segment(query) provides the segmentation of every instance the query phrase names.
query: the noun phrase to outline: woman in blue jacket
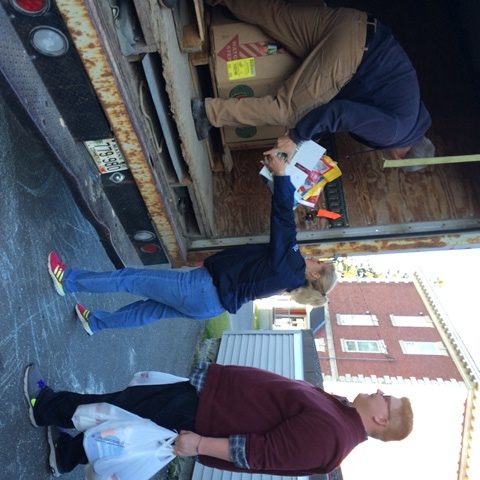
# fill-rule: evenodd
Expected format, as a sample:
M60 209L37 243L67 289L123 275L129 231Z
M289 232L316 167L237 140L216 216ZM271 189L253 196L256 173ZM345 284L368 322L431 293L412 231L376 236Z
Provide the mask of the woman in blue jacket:
M287 292L298 303L320 306L326 303L328 293L336 283L335 266L330 262L320 262L312 258L303 258L296 240L296 230L293 209L294 188L285 172L285 161L273 156L267 156L264 162L274 176L274 189L271 214L270 243L266 245L244 245L222 251L207 258L202 267L191 270L151 269L137 269L127 268L109 272L93 272L67 267L55 252L51 252L48 259L48 269L57 291L61 295L74 292L92 292L97 293L126 292L147 298L128 305L114 312L95 310L90 311L81 304L76 304L75 309L84 329L91 335L98 331L109 328L125 328L142 326L160 319L184 317L202 321L227 311L234 314L245 302Z

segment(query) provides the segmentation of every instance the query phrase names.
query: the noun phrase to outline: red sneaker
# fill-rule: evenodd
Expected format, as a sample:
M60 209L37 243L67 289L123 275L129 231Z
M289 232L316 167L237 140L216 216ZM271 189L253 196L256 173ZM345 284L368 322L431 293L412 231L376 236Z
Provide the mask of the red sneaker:
M88 319L90 314L90 312L86 307L81 304L76 303L75 307L75 311L82 325L82 326L89 336L93 335L93 331L91 329L89 325Z
M48 257L48 271L53 281L55 289L60 296L65 296L65 293L63 285L63 280L64 274L66 267L56 252L52 251Z

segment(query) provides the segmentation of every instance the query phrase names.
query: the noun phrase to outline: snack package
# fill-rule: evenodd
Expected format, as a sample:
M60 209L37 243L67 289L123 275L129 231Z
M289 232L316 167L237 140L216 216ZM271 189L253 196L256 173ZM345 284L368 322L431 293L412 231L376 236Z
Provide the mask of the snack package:
M311 208L314 208L323 189L326 183L330 182L341 176L341 172L336 162L330 157L324 154L312 169L308 175L302 186L298 188L295 195L296 205L301 204Z
M313 209L325 184L339 177L341 172L336 162L325 154L325 148L311 140L302 143L286 168L286 174L290 176L291 181L295 188L294 209L300 204L302 204ZM264 178L269 188L273 191L273 179L269 170L264 166L259 172Z

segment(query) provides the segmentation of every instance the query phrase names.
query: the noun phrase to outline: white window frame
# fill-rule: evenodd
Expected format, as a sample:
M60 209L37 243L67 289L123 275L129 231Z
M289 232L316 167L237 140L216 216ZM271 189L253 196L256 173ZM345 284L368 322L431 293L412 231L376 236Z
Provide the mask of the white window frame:
M326 345L325 338L321 337L323 338L315 338L314 340L317 353L318 352L326 352Z
M362 326L378 326L379 323L376 315L368 314L336 314L337 325Z
M407 355L429 355L434 356L438 355L443 356L448 356L448 352L446 348L442 342L415 341L408 341L398 340L403 353Z
M384 340L370 340L364 339L360 340L356 339L343 339L342 337L341 342L342 351L350 353L358 353L362 354L367 353L374 353L387 354L387 349ZM372 343L376 345L377 349L376 351L370 350L371 351L365 350L361 350L359 347L362 342ZM351 349L348 342L354 342L356 348Z
M432 319L427 315L397 315L391 314L390 318L392 326L399 327L414 327L433 328L434 326Z

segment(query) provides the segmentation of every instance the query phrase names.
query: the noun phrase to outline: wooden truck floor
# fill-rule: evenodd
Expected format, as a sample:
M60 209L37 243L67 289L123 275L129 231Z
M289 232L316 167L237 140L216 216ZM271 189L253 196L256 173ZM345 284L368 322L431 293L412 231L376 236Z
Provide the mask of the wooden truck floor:
M343 172L342 180L350 228L368 227L388 230L389 225L405 224L405 230L415 231L416 226L430 224L455 230L477 226L480 215L480 162L429 166L424 172L409 173L397 168L383 169L382 152L372 152L346 134L336 134L337 162ZM332 4L348 5L367 10L380 18L393 29L395 34L409 54L417 70L424 101L433 118L433 125L429 134L436 146L438 156L479 154L480 150L480 136L477 129L480 124L480 103L470 63L457 22L453 21L451 8L446 1L430 2L385 2L352 0L328 2ZM248 232L252 234L268 233L269 193L256 175L261 157L261 151L232 151L233 167L231 174L215 173L213 178L216 227L219 236L241 236ZM305 211L297 214L300 231L329 229L325 220L304 221Z

